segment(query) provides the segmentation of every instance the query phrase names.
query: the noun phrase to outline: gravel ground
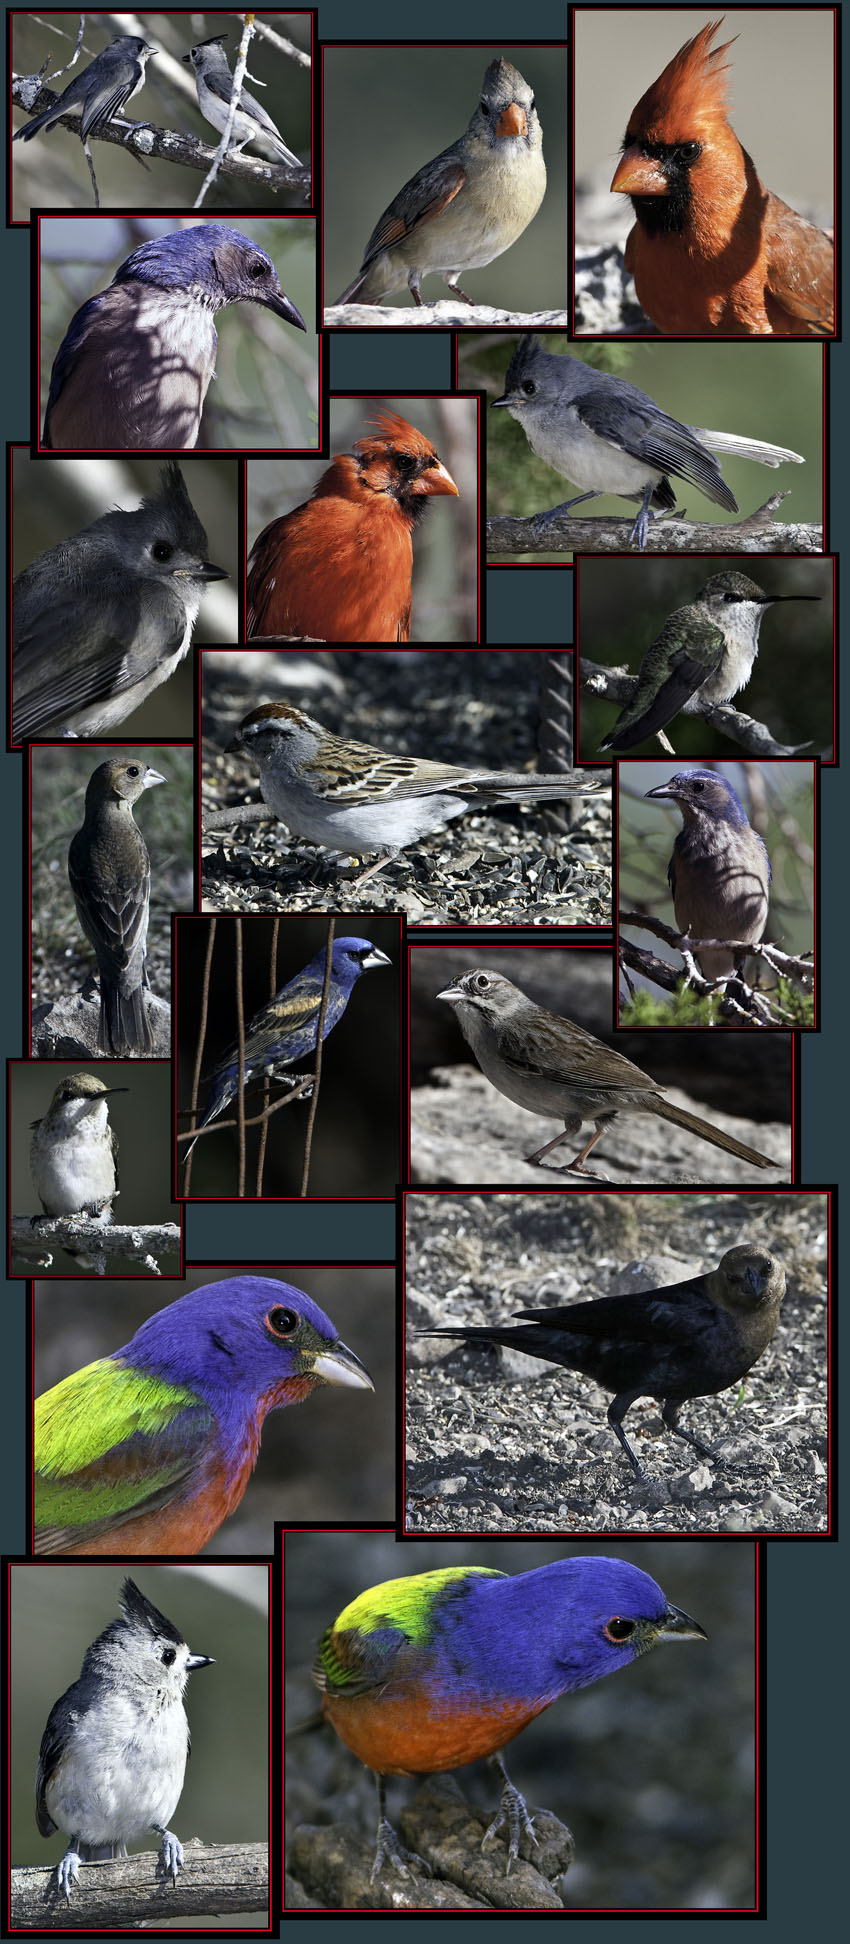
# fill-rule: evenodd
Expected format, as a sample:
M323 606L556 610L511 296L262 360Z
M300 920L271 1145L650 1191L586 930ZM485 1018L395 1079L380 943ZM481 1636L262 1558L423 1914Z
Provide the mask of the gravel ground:
M263 912L403 911L411 924L607 925L611 923L611 812L608 788L596 800L574 802L575 820L563 829L549 830L546 810L509 807L488 815L471 813L400 855L358 889L365 863L335 864L320 849L288 837L282 824L263 824L204 846L204 911ZM291 659L296 681L285 697L321 721L328 731L385 749L458 764L508 770L528 770L538 745L539 680L546 657L539 651L456 651L376 652L334 656L330 673L343 676L318 697L299 684L300 655ZM250 651L246 651L246 683L232 655L218 672L213 656L205 657L205 738L204 825L215 834L215 808L259 797L254 767L222 752L244 714L270 696L250 683Z
M749 1194L581 1195L407 1196L406 1530L415 1533L582 1532L823 1532L827 1526L827 1200L822 1193ZM671 1438L652 1399L639 1400L629 1413L626 1432L653 1478L649 1484L636 1480L604 1416L611 1397L587 1377L497 1348L413 1339L414 1330L511 1318L513 1310L645 1288L699 1274L744 1239L771 1248L786 1266L787 1288L777 1335L741 1386L684 1407L683 1422L717 1452L715 1464ZM644 1273L622 1281L623 1269L637 1261Z

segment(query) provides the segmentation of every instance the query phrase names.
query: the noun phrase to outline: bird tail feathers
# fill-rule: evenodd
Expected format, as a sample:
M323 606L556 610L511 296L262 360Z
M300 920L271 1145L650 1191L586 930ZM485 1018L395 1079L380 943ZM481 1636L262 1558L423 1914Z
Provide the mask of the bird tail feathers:
M707 1121L686 1111L656 1095L653 1099L653 1110L663 1118L699 1136L752 1165L775 1168L778 1164Z
M774 469L784 462L805 463L804 456L793 451L760 441L718 431L693 428L698 439L711 449L727 453L732 456L749 459Z

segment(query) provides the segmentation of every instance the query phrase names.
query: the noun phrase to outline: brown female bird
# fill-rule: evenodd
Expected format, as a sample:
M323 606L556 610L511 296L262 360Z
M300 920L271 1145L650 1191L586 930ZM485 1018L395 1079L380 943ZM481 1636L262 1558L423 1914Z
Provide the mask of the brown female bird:
M310 637L330 642L408 642L412 602L412 533L433 494L457 495L458 489L429 439L400 416L389 412L378 415L379 435L356 440L352 452L338 455L316 485L312 499L271 523L260 534L250 555L247 591L247 637Z
M728 65L722 59L732 42L711 50L709 44L723 21L712 21L684 45L633 109L611 190L631 197L636 220L626 243L625 261L644 309L663 334L828 336L834 329L834 252L831 240L764 187L726 117Z
M99 765L90 778L86 791L84 824L71 841L68 860L69 876L79 921L96 955L100 980L99 1046L108 1054L151 1053L153 1038L145 1007L144 987L149 983L145 966L150 894L150 862L147 847L133 817L133 805L147 788L165 782L164 776L141 760L114 759Z

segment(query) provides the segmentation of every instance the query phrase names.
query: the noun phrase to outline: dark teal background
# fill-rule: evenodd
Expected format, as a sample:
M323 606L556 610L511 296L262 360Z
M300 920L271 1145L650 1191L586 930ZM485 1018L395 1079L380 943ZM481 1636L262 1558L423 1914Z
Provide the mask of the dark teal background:
M839 1827L847 1784L844 1757L847 1651L844 1632L847 1574L841 1550L834 1545L788 1540L768 1544L768 1788L768 1944L794 1944L814 1923L827 1935L840 1925L845 1886ZM847 785L839 771L823 773L821 849L822 1033L806 1040L802 1056L803 1181L826 1184L842 1174L848 1139L844 984L848 965ZM394 1246L392 1209L365 1206L233 1208L190 1210L186 1253L231 1258L242 1234L246 1261L279 1255L282 1219L289 1258L387 1256ZM406 332L400 343L383 330L374 337L335 337L332 350L332 384L341 388L410 388L448 385L448 347L428 334ZM4 1372L0 1437L7 1481L0 1520L3 1549L17 1551L24 1546L24 1455L26 1446L25 1295L17 1283L4 1289ZM0 399L6 436L26 439L30 396L29 237L25 231L6 232L2 240L5 304L0 312ZM23 1052L18 917L20 910L21 758L0 756L0 809L5 837L3 886L6 949L0 960L0 998L7 1054ZM567 8L550 0L535 0L521 12L503 0L433 0L415 21L422 37L516 42L520 27L539 40L564 38ZM565 578L561 571L498 570L500 637L507 641L564 640ZM327 38L410 38L413 13L383 0L327 0L319 8L319 31ZM848 529L847 433L850 411L842 347L829 348L831 423L837 431L826 547L838 550ZM622 1920L576 1918L570 1934L589 1943L622 1933ZM298 1941L325 1934L334 1919L288 1920L285 1935ZM699 1936L729 1939L728 1920L708 1917ZM664 1939L685 1938L690 1919L669 1918ZM437 1937L437 1921L417 1917L417 1937ZM439 1920L440 1938L460 1927L460 1917ZM695 9L695 28L719 12ZM734 7L725 8L726 32L734 33ZM382 1917L383 1935L395 1935L392 1917Z

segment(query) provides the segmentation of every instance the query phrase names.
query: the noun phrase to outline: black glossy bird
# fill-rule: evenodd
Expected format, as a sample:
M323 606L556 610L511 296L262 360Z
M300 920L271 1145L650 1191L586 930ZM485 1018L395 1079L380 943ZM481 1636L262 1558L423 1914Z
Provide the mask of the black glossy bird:
M154 1041L145 1008L144 987L149 984L145 966L150 894L150 860L145 842L133 819L133 805L146 789L167 780L142 760L115 759L97 766L86 789L84 824L71 841L69 852L69 877L80 924L94 949L100 977L100 1009L99 1042L104 1053L151 1053Z
M639 1294L620 1295L546 1309L520 1310L514 1313L527 1321L519 1325L429 1330L422 1333L504 1345L583 1373L615 1393L606 1415L638 1478L648 1478L622 1427L631 1405L642 1395L662 1400L662 1418L668 1429L704 1456L712 1455L700 1439L677 1424L681 1404L692 1398L719 1393L742 1379L769 1344L776 1330L785 1286L785 1270L772 1254L743 1244L727 1251L717 1268L689 1280Z

